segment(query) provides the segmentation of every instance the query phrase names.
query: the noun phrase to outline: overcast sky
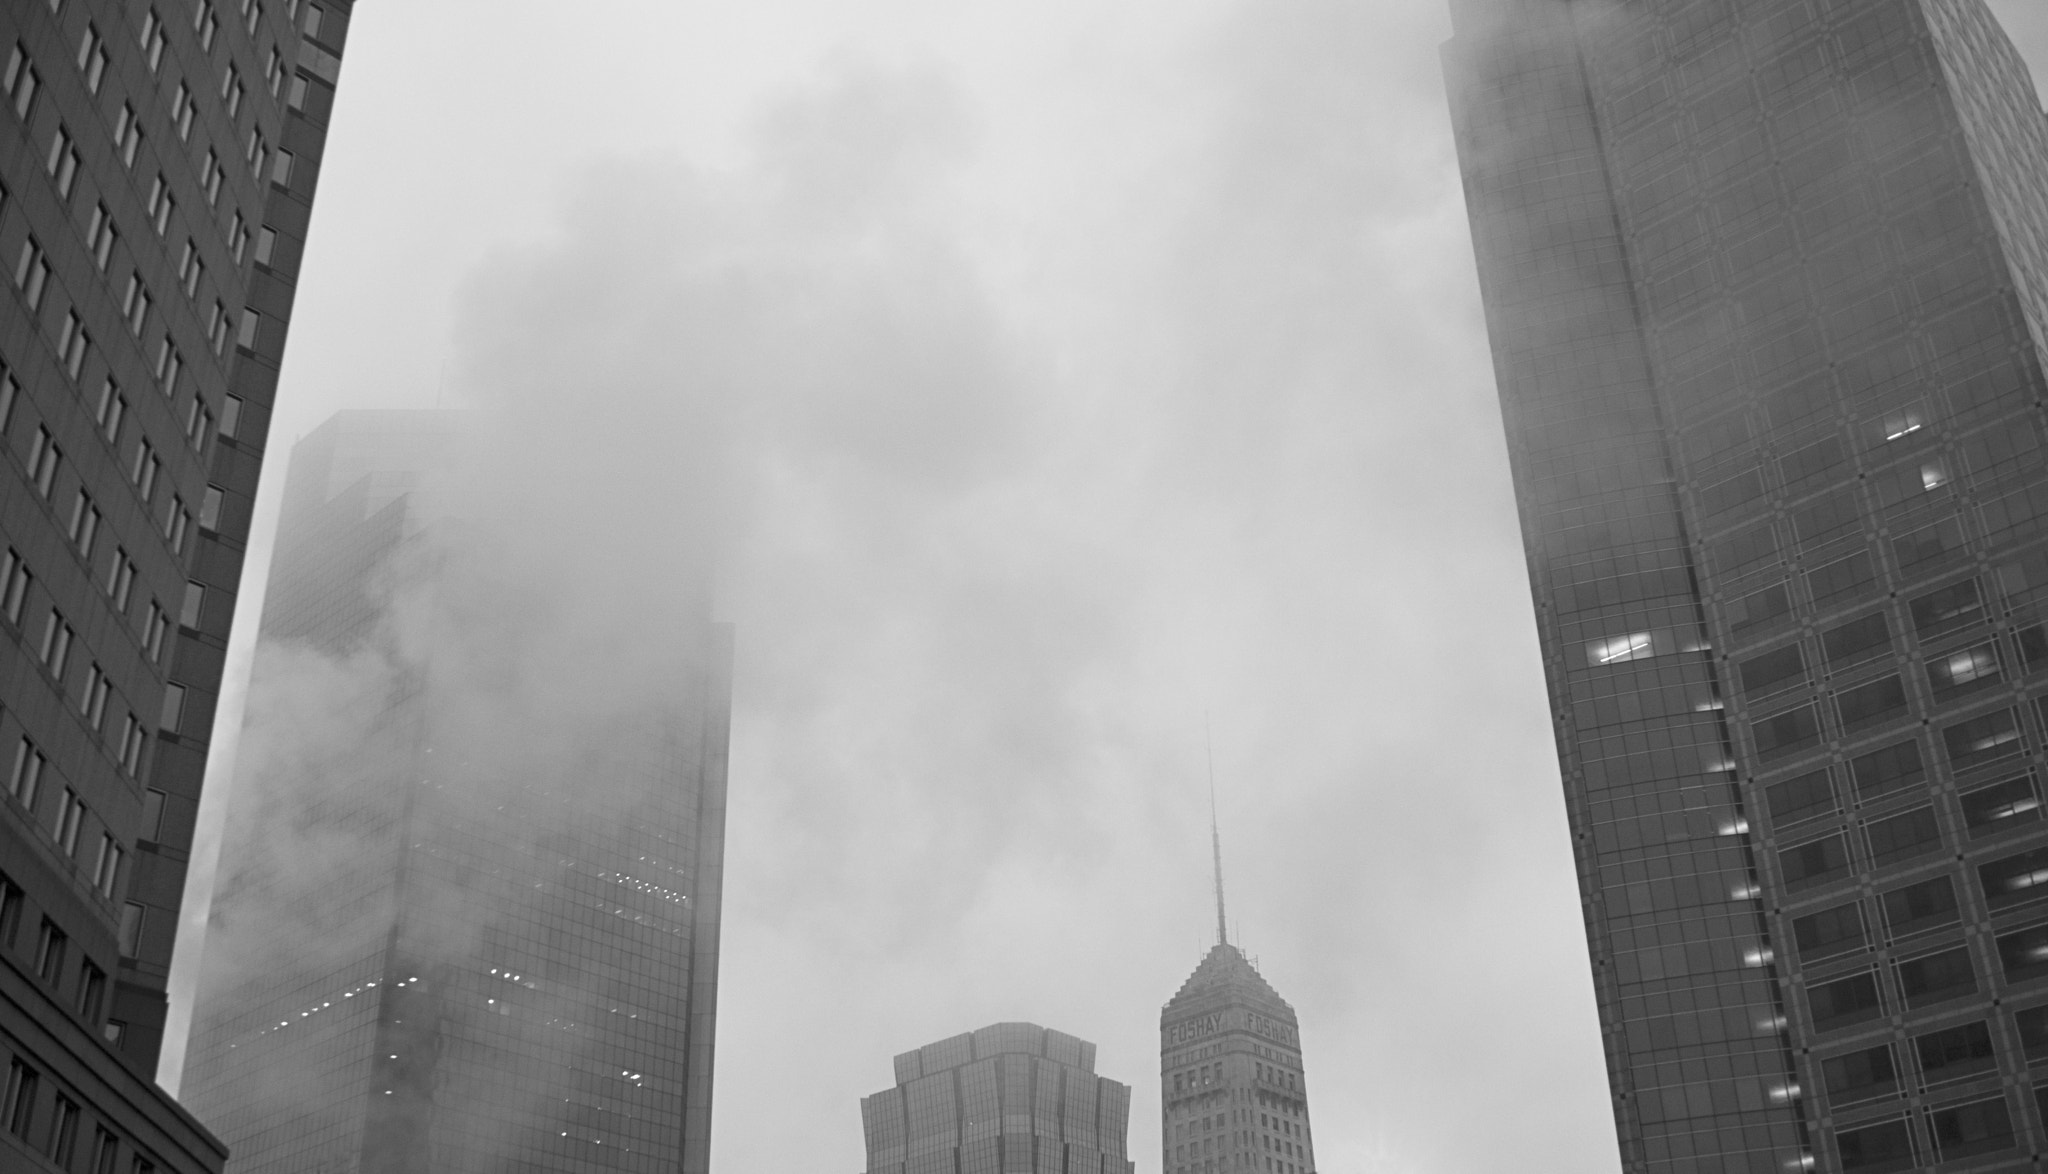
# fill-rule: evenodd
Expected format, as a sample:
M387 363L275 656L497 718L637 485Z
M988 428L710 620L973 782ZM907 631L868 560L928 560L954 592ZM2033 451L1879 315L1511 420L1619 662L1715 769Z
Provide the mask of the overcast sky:
M713 1161L721 1174L861 1170L858 1098L890 1084L893 1053L998 1020L1027 1019L1098 1042L1100 1071L1135 1086L1132 1156L1158 1174L1157 1014L1210 944L1205 735L1213 740L1234 933L1301 1015L1319 1167L1334 1174L1579 1174L1618 1167L1525 575L1437 60L1449 23L1437 0L1052 0L1004 7L947 0L410 0L359 5L302 277L238 633L244 665L288 446L337 409L485 403L492 353L538 312L630 317L632 346L559 391L562 413L635 407L613 381L716 398L730 465L720 610L739 630ZM2039 72L2048 62L2048 5L1996 0ZM673 510L648 499L617 503L620 542ZM734 332L721 290L749 307Z

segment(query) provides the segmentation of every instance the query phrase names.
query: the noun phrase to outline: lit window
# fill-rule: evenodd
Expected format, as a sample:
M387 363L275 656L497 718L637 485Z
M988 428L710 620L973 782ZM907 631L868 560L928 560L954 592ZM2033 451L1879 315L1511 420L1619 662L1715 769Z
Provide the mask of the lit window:
M96 94L99 90L108 62L104 42L93 25L88 23L81 44L78 56L78 65L88 91Z
M32 108L34 99L40 87L40 79L23 45L17 42L11 51L4 77L4 90L18 118L26 120Z
M49 271L47 260L39 245L32 236L25 240L15 274L15 282L30 310L38 310L47 286Z

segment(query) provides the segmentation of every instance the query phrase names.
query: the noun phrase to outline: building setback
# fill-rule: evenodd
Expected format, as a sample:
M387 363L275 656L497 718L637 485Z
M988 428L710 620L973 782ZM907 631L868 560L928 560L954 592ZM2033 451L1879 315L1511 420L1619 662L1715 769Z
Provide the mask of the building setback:
M2040 810L2048 680L2048 499L2042 349L2048 338L2048 128L2024 65L1980 0L1643 0L1456 0L1447 71L1567 800L1623 1162L1632 1171L2030 1169L2048 1143L2035 1065L2048 1056L2048 829Z
M0 261L8 285L0 297L0 699L0 1089L0 1165L10 1169L219 1170L220 1144L154 1087L175 931L250 515L352 0L36 0L0 7Z
M868 1174L1006 1174L1013 1171L1058 1174L1132 1174L1135 1165L1126 1157L1130 1087L1094 1073L1095 1044L1027 1023L999 1023L895 1056L897 1086L861 1099Z
M253 701L222 860L183 1092L188 1104L231 1145L233 1174L313 1170L382 1174L597 1170L702 1173L708 1165L730 685L731 630L701 616L679 583L672 632L647 624L673 676L642 682L566 648L548 656L544 676L605 684L546 694L594 699L592 710L507 720L516 662L489 684L449 674L448 658L550 639L516 597L472 598L478 587L516 587L496 564L471 566L469 499L420 489L459 450L468 425L449 412L342 412L294 448L251 693L353 679L355 688L318 691L301 724L346 732L347 741L323 757L317 735L285 731L291 755L259 754ZM444 630L470 617L502 615L468 643Z

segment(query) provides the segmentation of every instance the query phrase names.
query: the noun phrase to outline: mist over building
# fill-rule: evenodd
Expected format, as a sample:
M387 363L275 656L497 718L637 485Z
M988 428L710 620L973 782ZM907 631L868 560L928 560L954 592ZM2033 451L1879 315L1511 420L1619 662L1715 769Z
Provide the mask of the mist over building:
M216 1171L224 1158L218 1142L155 1087L166 1014L166 986L245 543L352 0L214 0L166 5L74 0L6 5L0 17L0 245L10 286L0 305L0 585L0 1047L0 1168Z
M1064 1174L1131 1174L1135 1167L1127 1156L1130 1087L1095 1073L1095 1044L1029 1023L999 1023L895 1056L896 1086L861 1099L868 1174L999 1174L1010 1171L1060 1171Z
M2048 465L2043 462L2043 345L2048 342L2048 123L2022 63L1980 0L1590 3L1457 0L1447 72L1556 729L1624 1167L1631 1171L2030 1169L2048 1140L2038 1063L2048 1052L2048 830L2039 806L2048 716Z
M208 935L183 1096L232 1146L231 1171L705 1170L708 1162L729 709L730 629L710 623L706 590L679 576L662 585L672 611L634 617L632 655L580 620L592 597L558 594L574 577L548 579L549 544L512 517L490 456L504 448L484 418L437 412L342 412L294 448Z

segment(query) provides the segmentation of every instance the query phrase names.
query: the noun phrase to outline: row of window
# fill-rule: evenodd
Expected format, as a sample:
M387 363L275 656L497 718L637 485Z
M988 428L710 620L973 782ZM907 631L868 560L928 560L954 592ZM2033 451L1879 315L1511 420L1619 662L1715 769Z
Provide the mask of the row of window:
M1846 976L1811 982L1805 988L1812 1027L1819 1032L1830 1032L1866 1023L1884 1016L1886 1001L1881 974L1888 972L1905 1009L1914 1011L1979 993L1982 988L1967 943L1893 961L1885 968L1867 968ZM2014 985L2048 976L2048 925L2035 925L1995 936L1994 947L2005 983ZM1930 924L1954 923L1953 893L1929 882L1912 893L1900 890L1886 896L1887 917L1897 914L1916 931ZM2048 878L2048 864L2034 859L2032 885ZM1988 886L2010 881L2010 875L2002 874L1987 881ZM1922 902L1918 908L1901 908L1911 901Z
M10 1062L4 1089L0 1089L0 1127L35 1149L61 1170L75 1170L82 1146L90 1164L85 1168L92 1174L155 1174L158 1165L131 1143L124 1144L120 1136L105 1124L93 1123L89 1140L83 1132L88 1116L78 1099L55 1087L46 1099L43 1094L43 1076L29 1059L14 1056Z
M140 718L119 703L109 675L98 660L89 660L81 691L74 700L79 718L96 738L103 739L106 752L130 778L140 778L148 733ZM65 697L77 631L54 604L46 614L39 638L29 645L58 696ZM20 629L25 600L34 579L25 559L10 545L0 556L0 618L10 627ZM148 606L141 638L141 649L153 662L161 659L169 626L169 618L153 600ZM166 716L175 719L168 732L176 733L182 717L184 689L172 684L166 689ZM109 591L126 593L133 583L133 564L117 558ZM116 711L122 714L117 733L112 733L111 718ZM187 593L197 620L195 595ZM196 600L203 600L203 588L197 591Z
M1921 1168L1924 1163L1952 1161L2015 1148L2019 1142L2007 1103L2002 1097L1933 1109L1917 1116L1925 1135L1915 1128L1915 1117L1907 1117L1837 1132L1835 1140L1844 1174L1884 1174ZM2035 1090L2036 1101L2048 1107L2048 1087Z
M74 788L66 784L57 788L58 798L51 822L44 824L41 811L49 760L33 739L24 734L17 742L7 776L7 795L26 812L30 822L46 831L64 856L76 862L80 856L81 838L90 809ZM100 829L88 882L103 899L114 901L122 878L126 852L109 828L95 822ZM152 803L160 814L161 798ZM162 793L151 791L153 797Z

